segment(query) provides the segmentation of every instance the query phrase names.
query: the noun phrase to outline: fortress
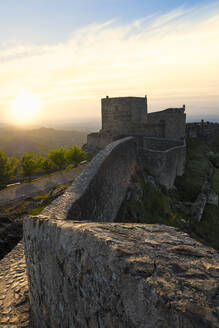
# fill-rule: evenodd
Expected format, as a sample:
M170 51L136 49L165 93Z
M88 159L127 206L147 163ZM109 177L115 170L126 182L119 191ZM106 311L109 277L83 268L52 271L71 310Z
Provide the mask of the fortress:
M32 324L34 328L189 328L218 328L218 253L213 249L206 247L174 228L160 225L116 223L116 216L129 187L139 170L146 175L153 175L158 182L168 188L174 186L175 176L183 174L186 152L184 140L185 134L185 108L171 109L155 113L147 114L147 98L106 98L102 100L102 128L99 133L88 135L88 147L97 154L63 195L56 199L37 216L27 217L24 221L24 242L29 286Z
M87 140L86 151L92 156L96 154L103 149L109 144L115 141L123 138L132 136L136 144L136 152L138 159L138 165L145 171L156 178L158 182L169 189L173 187L176 176L184 174L184 169L186 153L185 141L186 125L185 105L181 108L170 108L158 112L148 113L147 97L127 97L111 98L107 97L101 100L102 128L98 133L92 133L87 136Z
M116 140L126 136L139 136L160 138L178 140L184 140L185 136L185 126L186 120L185 109L185 105L181 108L171 108L158 112L148 113L147 97L127 97L111 98L107 97L101 100L102 128L98 133L90 133L87 138L88 150L95 152L103 148L108 144Z

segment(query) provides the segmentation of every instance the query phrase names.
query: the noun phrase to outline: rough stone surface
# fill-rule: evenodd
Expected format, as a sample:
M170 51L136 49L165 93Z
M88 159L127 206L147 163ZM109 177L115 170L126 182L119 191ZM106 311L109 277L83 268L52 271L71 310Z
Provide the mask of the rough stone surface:
M43 211L42 214L52 218L65 219L70 219L73 217L78 220L101 221L113 221L124 198L132 176L135 172L137 163L136 154L136 145L133 137L128 137L127 138L121 139L109 145L94 158L86 167L82 173L74 182L70 188L68 188L66 192Z
M167 141L160 139L140 137L138 137L138 161L142 170L146 170L149 174L155 177L159 183L163 185L168 189L173 188L176 176L182 176L184 172L185 163L186 157L186 148L185 144L176 146L170 148L172 142L174 145L174 141ZM147 148L151 140L152 139L152 144L151 149ZM161 148L168 148L165 150L158 150Z
M131 133L135 125L139 126L141 124L146 123L147 119L147 97L125 97L111 98L107 97L101 100L102 112L102 131L110 131L114 134L124 134Z
M170 108L162 111L150 113L148 115L148 123L151 124L155 124L159 122L161 123L161 122L165 124L164 133L164 138L175 139L184 139L186 134L185 127L187 126L185 125L186 121L185 109L184 107L182 108Z
M219 327L219 298L219 257L215 250L204 246L182 233L171 227L154 225L76 222L53 220L39 218L27 218L24 225L25 247L30 288L30 298L33 314L34 327L62 327L117 328L121 327L140 328L211 328Z
M21 241L11 252L0 261L0 327L4 328L8 327L12 328L29 327L30 307L29 303L28 290L28 285L26 273L26 265L24 255L24 249L23 244Z

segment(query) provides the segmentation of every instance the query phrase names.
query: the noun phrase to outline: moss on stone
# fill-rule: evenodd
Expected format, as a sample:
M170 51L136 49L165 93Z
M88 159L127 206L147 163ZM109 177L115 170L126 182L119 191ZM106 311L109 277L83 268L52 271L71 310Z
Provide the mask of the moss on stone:
M42 206L35 208L31 211L30 212L28 215L30 216L34 216L38 215L43 211L46 206Z

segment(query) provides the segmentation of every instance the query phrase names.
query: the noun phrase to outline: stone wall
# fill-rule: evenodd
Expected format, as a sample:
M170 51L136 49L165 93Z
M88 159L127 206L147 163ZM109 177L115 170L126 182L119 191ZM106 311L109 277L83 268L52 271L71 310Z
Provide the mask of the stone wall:
M134 137L126 137L127 140L132 139L132 144L135 139L136 145L130 147L129 143L125 144L124 154L122 154L122 161L119 160L120 164L121 164L118 169L118 172L123 171L124 167L124 163L129 163L131 157L134 161L131 166L134 167L134 165L140 166L142 170L146 170L149 174L154 176L157 180L157 182L163 185L168 189L173 188L176 176L182 176L184 172L184 169L186 157L186 147L184 141L169 139L157 138L145 137L145 135L137 135ZM117 142L121 141L126 139L119 139ZM126 157L125 162L123 159L125 155ZM130 155L129 157L128 152ZM116 179L117 182L117 176Z
M86 166L86 168L65 193L49 206L42 212L52 218L56 218L61 219L65 218L69 219L90 220L94 218L99 221L113 221L123 200L132 177L135 173L137 162L136 144L133 137L128 137L114 142L98 153L94 159Z
M214 328L219 327L218 320L217 300L218 296L218 255L214 250L206 247L188 237L185 233L178 232L173 228L165 226L151 225L79 222L50 220L45 216L26 218L24 225L24 232L25 250L29 282L33 327L38 328L77 328L193 328Z
M161 123L165 124L165 131L164 136L165 138L174 139L184 139L185 137L185 130L186 114L184 113L185 109L184 107L182 108L171 108L158 112L149 113L148 116L148 123L155 124Z
M143 147L152 150L162 150L160 151L168 150L172 148L180 146L184 146L184 141L180 141L171 139L158 138L144 137L143 140Z
M161 169L168 173L167 163L173 163L178 151L182 146L175 147L168 151L160 151L140 149L141 140L131 137L116 141L109 145L94 158L66 192L45 209L38 217L27 217L24 221L24 239L33 327L38 328L74 328L119 328L127 327L134 328L209 328L218 327L217 297L218 293L218 257L215 251L202 245L172 227L113 223L119 208L132 178L136 173L137 166L145 155L150 164L150 155L155 152L152 160L157 157L157 175ZM170 167L175 173L181 170L177 167Z
M207 142L211 142L212 140L213 139L219 137L219 125L218 123L214 123L202 121L201 122L191 123L187 123L186 126L186 133L187 137L196 138L202 138Z
M92 147L96 149L96 150L100 150L104 148L109 144L113 142L113 139L111 135L109 134L101 134L97 132L98 133L91 133L87 135L87 143L88 147Z
M141 124L146 123L147 119L147 97L125 97L111 98L107 97L101 100L102 114L102 131L111 131L114 135L119 134L126 134L131 133L133 124L137 124L137 125Z
M173 147L166 150L160 150L158 148L164 149L169 143L169 145L175 142L170 140L166 142L161 139L150 138L138 137L138 161L142 170L146 170L149 174L155 177L160 184L165 186L168 189L173 187L175 182L176 176L182 176L184 172L185 163L186 157L186 147L184 142L183 145ZM153 148L158 149L158 150L153 150ZM150 145L151 149L148 148Z

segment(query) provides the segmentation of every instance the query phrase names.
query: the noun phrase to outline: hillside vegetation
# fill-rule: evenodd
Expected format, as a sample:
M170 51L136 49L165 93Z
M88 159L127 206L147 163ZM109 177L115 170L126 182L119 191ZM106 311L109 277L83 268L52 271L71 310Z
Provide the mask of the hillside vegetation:
M117 217L119 222L157 223L174 226L188 233L194 238L209 246L219 249L219 206L207 204L200 222L190 213L185 214L177 204L187 202L193 203L202 191L203 184L207 181L209 185L209 189L219 194L219 168L212 159L216 158L219 154L219 144L216 139L209 146L203 141L199 139L187 139L187 156L185 172L183 176L176 179L174 190L168 191L158 185L144 172L139 171L134 180L127 193L126 198L121 207Z
M14 128L0 128L0 149L4 151L8 156L15 156L19 157L28 152L33 152L42 155L46 155L50 149L62 147L70 147L74 145L82 146L86 141L87 132L58 130L50 128L43 128L27 130L28 129Z
M46 173L51 173L63 169L72 168L87 159L87 153L78 146L73 146L69 148L63 147L56 149L51 149L46 156L39 155L32 152L28 153L24 153L19 159L15 156L9 158L4 152L0 150L0 187L5 187L9 183L11 179L14 179L13 182L21 182L24 180L20 177L28 177L29 181L35 173L37 176L42 175Z

